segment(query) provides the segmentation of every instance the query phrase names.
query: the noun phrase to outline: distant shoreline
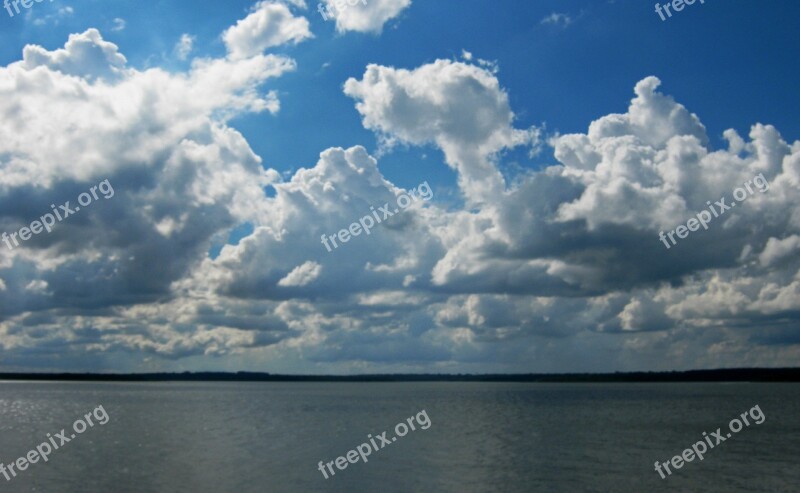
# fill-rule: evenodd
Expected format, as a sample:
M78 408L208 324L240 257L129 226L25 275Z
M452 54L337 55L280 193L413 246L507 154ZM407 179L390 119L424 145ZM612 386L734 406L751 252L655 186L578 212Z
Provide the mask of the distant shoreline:
M102 374L98 373L0 373L0 380L27 381L99 381L122 382L159 382L163 381L264 382L507 382L574 383L645 382L800 382L800 368L742 368L659 372L574 373L554 374L383 374L345 375L288 375L252 372L210 372Z

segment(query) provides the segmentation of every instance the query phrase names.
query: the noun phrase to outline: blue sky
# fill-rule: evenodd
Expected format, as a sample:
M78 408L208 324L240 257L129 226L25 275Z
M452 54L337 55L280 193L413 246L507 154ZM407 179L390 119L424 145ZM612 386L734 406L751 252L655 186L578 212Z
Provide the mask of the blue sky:
M15 232L49 204L108 177L119 191L111 209L87 214L0 260L0 333L9 335L0 352L14 369L237 369L298 372L435 371L550 371L684 368L791 362L798 355L796 306L781 303L796 287L798 223L792 173L800 135L796 21L800 8L796 2L698 1L662 22L651 2L375 0L326 22L312 3L172 1L52 1L11 17L0 13L0 59L8 146L0 151L0 227ZM646 242L759 171L774 190L677 253ZM426 181L435 197L404 212L405 219L330 253L319 247L320 234L335 234L369 209ZM749 308L703 314L698 306L726 293ZM254 23L258 16L285 30L279 36ZM27 61L19 63L25 45L40 45ZM183 56L176 47L182 38L192 40ZM69 158L76 168L66 172L59 160ZM80 38L59 55L71 34ZM722 135L732 128L744 143Z

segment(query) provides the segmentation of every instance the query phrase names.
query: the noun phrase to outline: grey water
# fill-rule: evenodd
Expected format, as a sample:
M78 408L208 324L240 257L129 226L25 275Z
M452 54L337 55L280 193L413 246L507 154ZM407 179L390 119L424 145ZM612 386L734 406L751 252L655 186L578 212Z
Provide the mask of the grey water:
M517 492L800 491L800 385L751 383L552 384L546 383L302 383L289 382L207 383L200 382L124 383L0 382L0 462L9 465L64 428L70 436L73 422L101 405L111 419L87 430L9 480L0 475L0 492L88 493L163 492L223 493L276 492ZM654 461L665 462L718 428L728 431L728 421L758 405L767 419L750 425L664 479L654 470ZM431 425L424 430L419 427L369 455L366 464L360 459L325 479L317 463L327 463L386 431L389 438L395 435L395 425L425 410Z

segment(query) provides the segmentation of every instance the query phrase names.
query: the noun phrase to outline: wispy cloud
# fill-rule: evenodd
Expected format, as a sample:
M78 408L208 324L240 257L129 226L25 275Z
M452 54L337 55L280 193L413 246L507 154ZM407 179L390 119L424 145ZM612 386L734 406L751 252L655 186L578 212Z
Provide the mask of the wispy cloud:
M36 17L34 11L35 10L28 10L28 15L33 17L32 24L38 26L44 26L48 24L58 25L63 19L71 16L75 13L73 7L69 6L61 7L54 13L48 14L42 17Z
M124 30L126 26L126 22L124 19L120 18L114 18L113 21L114 24L111 30L116 32Z
M569 14L554 12L542 19L540 23L544 25L548 25L546 24L557 26L564 28L570 25L574 20Z
M186 60L188 56L192 51L196 37L185 33L183 33L174 48L173 51L178 59L182 60Z

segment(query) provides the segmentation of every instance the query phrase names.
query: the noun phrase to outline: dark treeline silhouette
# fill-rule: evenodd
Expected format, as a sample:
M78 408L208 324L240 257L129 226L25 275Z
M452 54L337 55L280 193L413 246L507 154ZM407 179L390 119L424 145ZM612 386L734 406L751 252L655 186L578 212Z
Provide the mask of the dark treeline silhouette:
M0 373L0 380L51 381L109 381L132 382L185 381L254 381L333 382L506 382L710 382L800 382L800 368L742 368L659 372L574 373L556 374L373 374L342 376L334 375L287 375L253 372L200 372L113 374L85 373Z

